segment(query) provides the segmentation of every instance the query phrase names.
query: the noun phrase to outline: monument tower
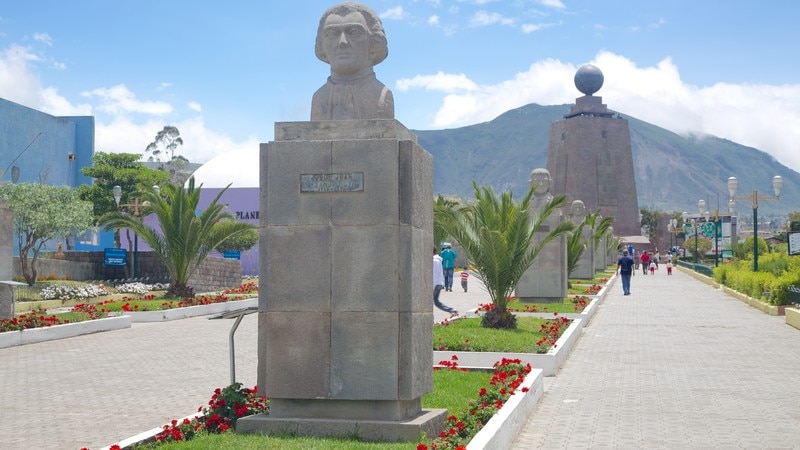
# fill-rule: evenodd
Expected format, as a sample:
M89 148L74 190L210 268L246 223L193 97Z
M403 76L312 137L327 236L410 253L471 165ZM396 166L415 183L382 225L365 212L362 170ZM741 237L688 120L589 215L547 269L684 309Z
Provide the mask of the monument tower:
M602 97L592 95L602 87L604 79L601 70L592 65L585 65L578 70L574 78L576 88L585 95L579 98L564 119L554 122L550 128L547 168L553 176L553 194L566 194L573 200L583 201L589 213L599 209L601 215L614 217L614 228L619 236L641 235L637 197L630 137L629 123L602 103Z

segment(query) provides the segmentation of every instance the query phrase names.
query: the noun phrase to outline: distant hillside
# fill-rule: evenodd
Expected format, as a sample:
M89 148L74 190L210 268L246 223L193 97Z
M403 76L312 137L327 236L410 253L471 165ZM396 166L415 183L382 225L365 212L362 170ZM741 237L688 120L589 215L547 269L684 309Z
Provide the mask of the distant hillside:
M759 201L759 215L784 214L791 211L800 211L800 174L778 162L765 152L716 137L685 137L623 114L630 124L632 148L639 206L667 211L696 211L699 198L706 199L709 210L716 209L718 193L720 212L727 211L727 178L734 175L739 181L738 195L751 195L754 188L762 195L772 195L771 177L778 174L784 178L784 186L780 201ZM532 169L546 167L549 129L551 123L562 118L569 111L570 105L546 106L531 104L507 112L488 122L455 129L416 131L420 144L434 156L434 192L443 194L472 197L471 181L492 185L497 191L509 189L520 195L527 190L527 180ZM750 201L737 201L737 213L743 216L751 215L752 205Z

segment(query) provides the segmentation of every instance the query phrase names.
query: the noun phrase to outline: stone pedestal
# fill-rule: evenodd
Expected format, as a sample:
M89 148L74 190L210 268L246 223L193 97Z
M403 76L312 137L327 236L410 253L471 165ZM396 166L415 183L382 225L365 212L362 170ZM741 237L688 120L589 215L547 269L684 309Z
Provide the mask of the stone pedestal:
M13 273L13 216L5 201L0 200L0 281L8 281L12 279ZM13 313L13 294L11 286L5 285L0 285L0 319L7 319L12 317Z
M607 237L604 236L595 246L594 253L594 266L595 270L604 270L609 263L607 259L607 255L606 246Z
M516 294L520 301L526 303L562 303L568 292L567 253L566 233L554 239L544 246L538 257L523 275L516 287ZM551 230L565 219L560 209L546 219L534 237L532 245L538 244L549 234Z
M579 279L593 279L595 274L595 250L591 238L592 232L587 225L583 232L583 237L586 244L586 248L581 256L577 265L573 272L570 274L572 278Z
M271 434L289 432L301 434L341 436L356 434L372 440L416 440L421 432L429 432L443 425L444 411L422 411L420 398L432 389L432 321L430 244L432 240L432 156L419 146L415 135L394 119L276 123L274 142L261 145L261 198L260 277L265 288L259 294L259 345L258 384L270 399L270 415L242 418L237 425L238 432Z

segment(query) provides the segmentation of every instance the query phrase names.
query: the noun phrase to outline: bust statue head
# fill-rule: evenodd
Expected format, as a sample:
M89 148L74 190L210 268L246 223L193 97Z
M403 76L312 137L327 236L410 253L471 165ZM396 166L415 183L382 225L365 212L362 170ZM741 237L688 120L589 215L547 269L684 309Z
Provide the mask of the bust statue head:
M325 11L319 22L316 39L315 52L318 59L329 64L333 75L344 77L356 76L371 68L384 60L388 54L388 45L382 24L377 14L370 8L365 5L352 2L344 2L333 6Z
M529 187L537 186L534 195L538 197L546 195L551 191L552 179L548 170L543 168L537 168L532 171L529 180Z
M580 200L576 200L571 203L570 209L570 215L573 222L578 222L582 221L584 217L586 212L586 208L584 203Z

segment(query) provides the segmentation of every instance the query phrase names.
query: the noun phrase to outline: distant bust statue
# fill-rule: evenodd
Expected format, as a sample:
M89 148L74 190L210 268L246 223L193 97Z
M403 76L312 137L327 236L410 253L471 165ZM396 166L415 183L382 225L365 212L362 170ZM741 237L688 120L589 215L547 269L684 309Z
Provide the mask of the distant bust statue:
M394 103L391 91L377 79L373 70L373 66L383 61L388 55L387 41L381 21L375 12L367 6L351 2L345 2L333 6L326 11L320 20L316 38L315 52L317 57L331 66L331 74L326 83L313 95L310 120L394 119Z
M586 208L584 203L580 200L574 200L570 207L570 218L572 222L578 224L583 221L584 217L586 213Z
M529 180L529 187L537 186L534 192L533 204L535 209L539 209L546 203L550 201L553 197L550 191L552 184L552 179L548 170L543 168L537 168L532 171Z

